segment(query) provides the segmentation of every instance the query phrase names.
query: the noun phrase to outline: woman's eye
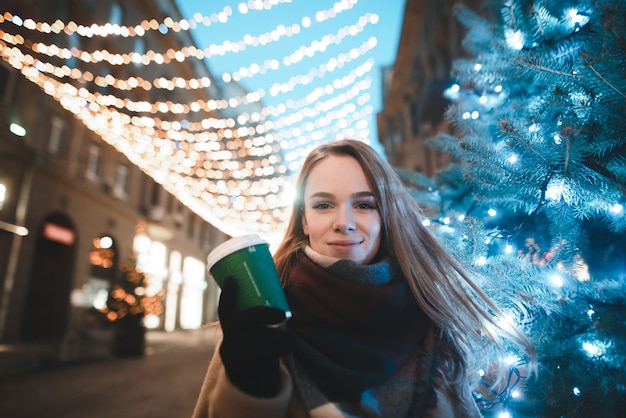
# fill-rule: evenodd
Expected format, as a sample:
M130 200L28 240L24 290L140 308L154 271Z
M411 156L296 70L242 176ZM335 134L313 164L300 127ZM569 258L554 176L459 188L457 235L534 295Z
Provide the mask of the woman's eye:
M372 204L374 203L364 202L360 202L362 203L359 203L355 206L359 209L368 210L377 209L376 205Z
M330 206L330 204L322 202L314 204L312 206L313 209L328 209Z

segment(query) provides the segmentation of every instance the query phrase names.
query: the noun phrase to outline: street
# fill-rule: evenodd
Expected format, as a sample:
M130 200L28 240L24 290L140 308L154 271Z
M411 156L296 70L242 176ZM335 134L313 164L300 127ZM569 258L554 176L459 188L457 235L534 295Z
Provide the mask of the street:
M51 369L35 371L25 375L0 380L0 418L32 418L36 417L57 418L108 418L112 417L139 418L147 417L180 418L190 417L213 350L214 329L205 329L200 333L177 339L171 337L148 342L147 356L138 358L112 358L81 364L63 366Z

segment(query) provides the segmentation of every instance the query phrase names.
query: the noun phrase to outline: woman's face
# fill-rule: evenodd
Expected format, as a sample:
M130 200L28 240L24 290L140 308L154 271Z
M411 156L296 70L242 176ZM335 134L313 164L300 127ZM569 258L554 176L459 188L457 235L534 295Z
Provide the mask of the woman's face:
M302 218L303 232L308 236L311 248L320 254L341 259L348 259L364 265L372 262L380 247L381 220L374 194L359 163L353 157L347 156L331 155L318 163L311 171L304 189L304 214Z

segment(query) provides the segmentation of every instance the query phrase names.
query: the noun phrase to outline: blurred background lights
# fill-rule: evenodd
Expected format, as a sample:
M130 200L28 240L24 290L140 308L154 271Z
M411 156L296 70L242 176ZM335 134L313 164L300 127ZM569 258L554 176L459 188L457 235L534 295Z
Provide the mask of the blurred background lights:
M577 31L589 21L589 16L583 15L579 13L578 9L573 8L565 10L565 14L566 18L570 21L572 25L576 27L576 31Z
M516 356L512 355L508 355L505 359L506 364L511 365L513 365L519 362L519 358ZM505 319L501 319L500 321L502 325L510 324L512 323L510 319L506 320Z
M600 354L600 348L596 345L592 343L586 342L585 341L582 345L583 350L589 355L592 356L596 356Z
M565 185L563 180L552 180L548 185L545 195L546 199L555 201L559 201L563 195L565 189Z
M22 126L20 124L14 123L10 123L9 128L10 132L17 136L22 137L26 136L26 129Z
M113 239L109 236L104 236L100 238L100 248L107 249L112 247L113 243Z
M553 274L555 275L550 276L550 280L552 284L558 287L562 287L564 284L563 278L559 275L557 274Z
M444 90L443 95L445 97L449 100L454 102L459 100L460 96L460 86L456 83Z
M518 50L523 50L525 37L521 30L513 30L509 28L505 28L505 38L508 46L513 49Z
M2 58L78 118L86 127L102 137L198 214L228 234L265 233L282 230L288 218L292 194L284 189L312 147L323 141L351 138L371 143L376 110L371 103L380 96L379 73L381 52L393 59L394 48L381 47L373 27L380 23L382 14L389 12L390 6L364 6L356 0L342 0L327 4L312 4L297 15L269 10L289 7L286 0L251 1L239 2L236 7L212 5L202 7L216 9L204 14L194 9L189 18L140 21L136 25L92 24L83 25L58 19L50 23L5 13L0 19L34 32L33 37L3 32ZM94 75L84 63L120 67L128 65L164 65L191 60L213 60L222 57L230 63L251 51L258 57L243 64L232 64L230 70L214 72L225 83L253 80L280 72L275 81L257 83L260 87L244 88L245 92L224 98L179 102L133 99L152 95L133 95L132 90L196 90L214 87L208 77L161 77L147 79L123 70ZM90 50L88 41L67 47L55 43L57 38L38 34L65 34L71 37L107 37L140 38L150 32L200 31L210 29L218 31L221 39L196 33L204 45L185 45L181 48L162 51L140 48L132 52L117 52L104 49ZM248 27L231 23L253 11L264 13L271 25ZM185 15L185 7L199 8L199 3L180 0L181 14ZM27 133L17 125L10 125L11 133L22 136ZM393 10L400 16L403 4L398 3ZM283 41L295 47L278 47ZM287 68L297 74L285 77Z

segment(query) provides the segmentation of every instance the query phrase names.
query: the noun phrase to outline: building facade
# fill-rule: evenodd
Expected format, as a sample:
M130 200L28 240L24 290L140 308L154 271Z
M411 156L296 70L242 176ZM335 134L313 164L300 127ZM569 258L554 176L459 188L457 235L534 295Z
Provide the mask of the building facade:
M444 98L444 91L454 82L451 78L452 62L463 55L461 44L464 34L461 26L454 15L453 7L458 1L446 0L407 0L396 58L394 66L383 70L383 109L377 116L379 140L384 147L389 160L394 166L423 174L430 177L451 160L448 155L426 145L425 141L439 132L453 133L453 129L445 118L445 112L450 103ZM474 0L469 0L462 3L475 10L481 2Z
M181 19L174 0L142 1L7 0L2 5L4 16L0 26L14 44L1 40L0 81L0 344L22 343L37 344L52 360L71 361L107 351L107 330L98 311L114 283L122 264L132 259L148 278L146 293L159 299L163 308L145 316L145 326L156 330L194 329L216 318L217 288L206 272L205 262L208 251L229 237L186 207L152 178L59 103L28 77L35 76L15 63L16 47L24 54L32 46L28 40L75 50L136 52L177 50L194 43L187 31L154 31L143 37L79 37L50 29L55 21L85 23L135 25L147 19L162 21L168 17ZM131 80L134 76L145 80L212 77L201 60L172 61L169 65L144 65L140 63L121 66L80 62L72 63L84 75L70 80L76 88L105 95L114 88L110 85L95 85L95 78L87 79L85 74L101 75L101 79ZM136 89L127 95L135 100L186 102L211 99L220 93L213 83L211 88L187 89ZM65 61L59 59L57 79L66 80L75 74L62 69ZM35 22L48 22L50 26L40 25L27 27L27 18ZM16 20L8 21L11 16L19 16L23 24ZM32 47L29 53L37 56Z

